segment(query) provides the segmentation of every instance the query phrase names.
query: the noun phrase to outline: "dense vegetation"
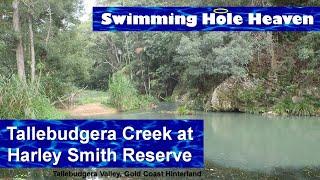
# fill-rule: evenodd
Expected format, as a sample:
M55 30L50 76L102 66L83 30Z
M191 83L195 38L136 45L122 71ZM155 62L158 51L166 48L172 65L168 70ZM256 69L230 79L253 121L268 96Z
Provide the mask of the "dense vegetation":
M285 33L270 32L248 33L228 32L156 33L135 32L117 33L92 33L90 27L92 22L80 22L78 18L83 6L78 1L68 0L59 2L54 0L16 0L0 2L0 72L2 76L0 86L0 118L13 118L56 117L54 105L65 103L75 90L81 88L108 91L109 101L105 104L110 104L121 110L128 110L147 107L154 102L170 99L181 103L180 113L187 113L191 110L220 111L239 111L255 113L268 113L302 115L318 115L320 107L320 33L291 32ZM194 1L115 1L98 0L97 5L121 5L125 6L158 5L205 5L209 6L226 5L270 6L285 5L319 5L319 1L311 0L298 1L274 0L211 1L206 0ZM215 107L216 100L229 107ZM13 8L14 3L18 3L19 11ZM217 89L229 93L218 94ZM228 91L222 88L225 83Z
M51 104L48 98L43 93L42 85L38 84L26 84L22 82L16 77L12 77L7 79L2 78L0 79L1 85L0 84L1 104L0 113L2 117L13 119L17 118L18 119L28 118L33 119L37 118L42 119L58 119L64 116L54 108Z
M75 44L70 39L74 36L76 25L79 21L74 17L80 6L77 2L71 0L58 2L51 0L44 1L32 0L25 1L16 0L12 1L1 1L0 6L0 72L1 76L0 83L0 118L62 118L63 116L54 106L58 100L68 95L76 84L84 78L85 70L81 69L87 67L80 51L81 45L79 41Z

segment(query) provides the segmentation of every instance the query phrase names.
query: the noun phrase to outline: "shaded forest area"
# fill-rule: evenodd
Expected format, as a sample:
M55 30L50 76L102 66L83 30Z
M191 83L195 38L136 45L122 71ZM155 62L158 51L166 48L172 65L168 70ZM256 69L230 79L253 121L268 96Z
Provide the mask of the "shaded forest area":
M123 111L151 107L159 101L179 102L181 114L194 110L209 111L236 111L254 113L289 115L320 115L320 33L308 32L196 32L189 33L167 32L140 32L94 33L91 29L91 22L81 22L79 18L83 12L83 5L81 1L67 0L62 1L48 0L15 0L0 2L0 118L61 118L65 116L55 108L62 104L68 104L81 88L103 91L109 96L107 104ZM263 6L320 6L319 0L301 0L292 2L288 0L268 0L216 1L204 0L196 1L184 0L177 2L152 0L154 1L138 0L108 1L98 0L97 6Z

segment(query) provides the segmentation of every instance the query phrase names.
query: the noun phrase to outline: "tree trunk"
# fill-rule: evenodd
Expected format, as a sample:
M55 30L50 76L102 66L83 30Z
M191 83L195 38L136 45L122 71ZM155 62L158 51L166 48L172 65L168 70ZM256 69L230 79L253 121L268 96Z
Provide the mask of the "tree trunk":
M48 0L46 1L48 6L49 21L49 25L46 39L45 42L47 48L49 41L51 34L52 19L52 12L50 4Z
M271 70L274 72L276 72L277 68L278 58L278 54L279 56L277 49L278 48L277 45L276 34L274 33L269 33L271 34L271 38L272 46L270 49L271 53Z
M30 44L30 48L31 64L31 81L32 83L35 82L35 64L36 64L35 60L35 56L34 41L34 36L32 24L32 16L30 13L28 18L29 24L29 32Z
M19 10L19 0L13 0L12 4L13 10L13 24L14 32L16 33L17 37L16 58L17 64L18 76L20 79L21 80L25 82L26 80L25 70L24 59L24 53L22 39L20 23Z

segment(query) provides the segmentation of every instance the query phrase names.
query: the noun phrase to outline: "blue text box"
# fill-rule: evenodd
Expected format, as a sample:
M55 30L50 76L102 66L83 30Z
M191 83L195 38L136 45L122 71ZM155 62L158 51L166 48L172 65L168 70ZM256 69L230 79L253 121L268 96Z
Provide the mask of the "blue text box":
M169 167L184 168L204 168L203 135L203 120L2 120L0 124L0 168L98 168L165 168ZM163 156L168 157L164 160Z
M320 31L320 7L93 7L93 30L96 31ZM216 19L219 15L228 17L228 12L232 18L226 19L224 24L223 18ZM178 16L190 17L195 16L195 18L189 18L189 24L187 19L179 18L175 19ZM141 20L138 16L144 16L148 19ZM117 17L118 15L120 18L115 21L113 17ZM174 20L170 21L170 17L175 17ZM209 17L216 20L208 21ZM134 15L136 18L136 25L134 22ZM204 19L204 14L209 16ZM166 19L160 19L161 15ZM271 20L266 16L271 16ZM144 22L144 24L140 24L140 22ZM184 21L184 25L180 23ZM253 25L249 23L253 21ZM213 18L212 13L215 14ZM260 24L257 23L261 20ZM248 16L251 14L251 18ZM122 19L121 15L124 15Z

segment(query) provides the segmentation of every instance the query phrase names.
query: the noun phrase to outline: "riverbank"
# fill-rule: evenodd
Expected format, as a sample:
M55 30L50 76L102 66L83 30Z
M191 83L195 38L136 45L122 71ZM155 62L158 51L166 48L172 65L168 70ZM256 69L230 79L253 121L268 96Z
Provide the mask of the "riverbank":
M83 118L95 116L102 116L106 115L117 114L118 112L118 110L113 108L107 107L104 105L100 103L88 103L90 104L79 105L71 109L65 111L68 115L74 118Z
M84 117L100 116L116 114L122 112L127 112L122 109L118 109L110 102L110 98L107 92L101 91L87 90L83 90L75 99L74 104L67 109L62 109L62 111L67 117L86 118ZM209 106L200 103L190 97L186 96L173 96L167 99L163 102L149 101L143 102L143 108L139 109L132 110L137 112L144 111L151 111L163 114L184 115L193 115L198 113L207 112L212 112L212 110L204 109L198 106ZM260 106L254 107L248 107L244 106L240 109L234 109L214 111L218 113L221 112L229 113L232 112L252 114L257 114L268 117L272 116L277 117L287 117L292 115L289 113L280 113L282 112L289 111L287 107L290 102L283 103L277 108L282 108L281 112L276 109L274 111ZM296 107L292 105L291 109L294 109L304 111L308 106L305 107L304 105L296 104ZM302 117L305 115L303 114L294 115L292 116ZM130 112L131 110L127 110Z
M282 116L320 116L320 90L317 85L311 85L313 86L303 88L299 87L279 84L266 79L248 76L240 77L242 76L231 76L218 85L211 87L206 91L200 92L196 89L190 89L182 85L177 87L173 92L172 97L167 98L179 103L183 106L191 110L195 110L209 112L241 112L255 114Z
M67 108L61 109L62 112L68 117L70 117L78 119L83 119L95 116L105 116L119 113L119 111L115 108L108 106L109 97L108 97L107 93L102 91L86 90L82 90L76 98L75 98L73 103Z

